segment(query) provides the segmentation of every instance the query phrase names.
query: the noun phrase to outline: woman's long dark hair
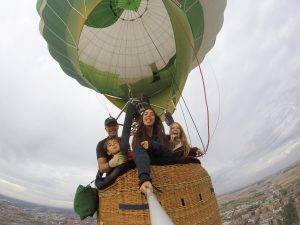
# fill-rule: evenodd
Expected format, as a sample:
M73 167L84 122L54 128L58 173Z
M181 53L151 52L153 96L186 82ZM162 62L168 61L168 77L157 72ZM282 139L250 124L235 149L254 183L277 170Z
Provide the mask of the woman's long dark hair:
M155 138L158 143L165 145L167 144L167 140L164 127L160 118L155 112L152 108L148 107L144 112L149 109L153 111L155 116L155 120L153 125L153 129L152 138ZM147 133L146 127L143 122L143 115L139 118L138 122L138 126L137 130L134 135L132 143L132 145L133 151L137 146L137 145L141 143L143 141L150 141L150 138Z

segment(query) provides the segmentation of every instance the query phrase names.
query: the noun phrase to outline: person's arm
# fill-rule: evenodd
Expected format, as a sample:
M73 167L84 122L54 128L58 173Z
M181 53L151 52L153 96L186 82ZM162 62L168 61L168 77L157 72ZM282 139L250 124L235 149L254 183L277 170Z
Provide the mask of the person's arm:
M188 156L196 157L198 148L194 147L190 148L190 150Z
M156 141L151 140L149 144L149 148L150 148L157 152L165 152L163 151L171 152L169 148L168 148L164 145Z
M148 141L144 141L140 143L141 147L145 149L146 150L151 149L157 152L168 151L170 151L169 148L168 148L162 144L161 144L158 142L151 140L150 142Z
M110 168L114 168L126 162L126 157L120 152L118 153L117 154L113 156L113 158L108 161L108 165Z
M144 148L146 150L151 149L155 155L162 157L170 157L175 156L171 150L164 145L152 140L150 142L146 141L140 143L143 149Z
M127 156L127 153L130 147L129 142L130 135L132 122L134 117L134 112L135 114L136 110L135 106L131 103L129 101L127 108L127 109L123 126L122 134L121 139L120 147L121 151L124 156Z
M173 154L178 157L183 157L184 155L183 146L180 147L173 150Z
M98 163L98 165L100 172L105 173L110 171L111 169L116 167L126 162L126 158L120 153L119 153L115 155L114 156L111 160L110 159L107 163L107 159L103 157L101 157L97 159Z
M109 172L110 168L109 163L108 163L106 158L102 157L101 157L97 159L98 163L98 167L100 171L100 172L104 173Z
M100 141L97 146L96 151L98 166L98 170L99 168L100 172L105 173L109 171L110 170L109 165L107 161L107 155L104 148L104 144L106 140L105 138L104 140Z
M200 157L200 156L204 155L204 151L196 147L192 147L191 149L190 147L189 155L188 156L196 157Z

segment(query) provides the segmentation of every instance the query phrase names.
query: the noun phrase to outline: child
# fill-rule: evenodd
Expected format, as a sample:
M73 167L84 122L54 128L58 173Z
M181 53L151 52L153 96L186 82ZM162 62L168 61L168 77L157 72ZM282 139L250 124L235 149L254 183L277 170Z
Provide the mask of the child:
M111 137L106 140L104 147L106 148L108 155L113 155L112 160L111 158L108 162L109 170L107 173L106 177L102 177L103 173L98 173L97 177L95 181L95 186L100 190L102 190L113 184L116 179L131 169L132 169L136 166L135 165L133 161L127 161L126 157L121 153L120 142L120 138L116 137Z
M204 153L204 151L199 149L196 147L190 147L190 145L187 140L185 133L181 125L177 122L173 122L170 126L170 147L173 152L177 155L187 157L185 156L199 157L203 155Z
M104 147L106 148L108 155L113 155L113 156L111 160L109 160L108 164L110 168L114 168L126 162L126 159L124 155L123 156L120 150L120 138L116 137L112 137L107 139L105 144Z

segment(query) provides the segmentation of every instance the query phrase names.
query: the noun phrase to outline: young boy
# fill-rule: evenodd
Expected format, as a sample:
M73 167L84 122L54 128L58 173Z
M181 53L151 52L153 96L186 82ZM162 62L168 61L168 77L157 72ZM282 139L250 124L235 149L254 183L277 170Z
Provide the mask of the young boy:
M127 161L126 157L121 153L121 149L120 144L121 139L117 137L109 137L106 141L104 145L105 149L107 150L107 154L113 156L108 162L108 171L106 177L102 178L102 173L98 174L97 179L96 177L95 183L96 187L100 190L102 190L113 184L116 179L120 176L127 172L128 170L132 169L136 166L135 165L133 161Z
M126 162L126 160L125 156L121 153L120 148L120 138L116 137L112 137L107 139L105 144L104 147L106 148L108 155L112 155L113 156L111 160L109 160L108 165L110 169L114 168Z

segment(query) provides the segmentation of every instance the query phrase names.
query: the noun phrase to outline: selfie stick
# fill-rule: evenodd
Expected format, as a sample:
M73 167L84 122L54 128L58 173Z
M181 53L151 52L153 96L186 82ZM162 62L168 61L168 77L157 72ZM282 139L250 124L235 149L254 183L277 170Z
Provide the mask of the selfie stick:
M149 207L149 209L151 225L174 225L174 224L168 215L162 207L158 201L152 190L148 189L146 194Z

